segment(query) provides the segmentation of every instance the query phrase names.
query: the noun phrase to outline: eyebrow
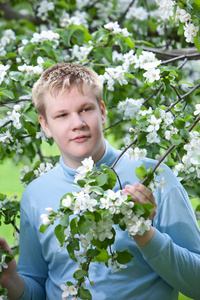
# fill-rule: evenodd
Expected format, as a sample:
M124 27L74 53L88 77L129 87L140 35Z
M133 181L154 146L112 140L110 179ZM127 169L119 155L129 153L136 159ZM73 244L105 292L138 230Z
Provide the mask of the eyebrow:
M67 109L62 109L58 111L57 111L51 115L53 116L51 117L56 117L57 115L65 113L69 113ZM90 105L95 106L93 101L88 101L84 103L79 107L80 110L84 108L85 106Z

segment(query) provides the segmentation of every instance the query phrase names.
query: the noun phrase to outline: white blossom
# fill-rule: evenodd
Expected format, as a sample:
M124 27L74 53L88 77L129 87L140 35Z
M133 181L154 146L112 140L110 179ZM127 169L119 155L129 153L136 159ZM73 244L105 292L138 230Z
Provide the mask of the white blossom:
M147 137L147 142L152 143L159 143L160 142L160 138L157 133L156 131L154 131L150 132L148 135L147 133L146 139Z
M89 54L93 48L93 46L87 47L89 46L82 46L74 45L72 49L71 50L72 54L72 58L76 58L81 61L82 60L88 59L87 58Z
M141 6L139 7L130 7L128 11L126 16L128 20L129 19L135 18L142 21L143 20L149 19L148 18L148 12Z
M160 71L159 69L151 68L147 70L143 75L150 83L154 83L152 82L156 81L160 79Z
M196 104L195 107L196 110L194 111L194 115L199 115L200 113L200 104Z
M60 37L61 36L57 33L55 33L51 30L46 30L48 31L42 30L44 31L40 31L42 32L40 33L35 32L33 35L32 39L29 41L32 43L37 43L41 42L41 43L46 40L49 41L55 41L57 45L58 43L57 39L58 41Z
M9 65L5 65L5 66L1 64L0 65L0 85L3 81L5 76L6 76L7 72L6 71L11 67Z
M161 15L162 19L163 17L165 18L169 18L169 16L173 16L173 13L175 2L170 0L155 0L156 2L159 6L159 8Z
M51 168L52 170L53 165L51 163L47 162L45 163L41 163L39 167L35 170L34 171L34 175L35 173L36 177L38 177L44 174L50 170Z
M6 256L4 253L1 258L0 265L0 271L1 273L3 268L8 268L8 266L5 261L6 257Z
M178 6L177 5L175 16L175 22L181 21L179 22L184 23L185 23L189 21L191 21L191 16L186 10L182 9Z
M13 122L13 126L17 129L19 129L23 126L22 125L20 121L21 114L19 113L14 109L13 110L11 113L10 115L9 113L9 119Z
M94 160L93 162L91 155L89 158L85 158L82 162L81 160L82 166L78 167L77 170L77 174L75 176L75 180L74 180L77 184L78 180L79 180L84 178L87 173L88 172L92 170L94 165Z
M137 114L141 107L144 100L145 99L138 99L126 98L125 101L119 101L118 105L117 107L120 112L121 115L122 113L123 119L123 120L127 120L134 119L137 117Z
M111 30L114 35L121 34L126 37L130 36L129 35L129 33L127 29L128 28L125 28L121 29L117 21L113 22L110 22L104 25L104 28L108 29L110 32Z
M132 148L128 148L126 152L126 153L129 157L130 160L135 160L137 161L143 159L145 156L146 158L147 152L147 150L145 149L140 149L137 147L133 149Z
M65 208L66 207L70 208L72 203L72 200L70 196L68 195L67 194L66 198L62 199L62 204Z
M51 221L50 220L48 215L46 214L41 214L41 216L40 217L43 223L43 225L49 225Z
M194 25L193 23L185 23L184 28L184 35L186 39L186 40L188 43L192 43L194 42L194 38L195 38L199 30L199 27Z
M63 292L62 295L62 299L65 300L71 295L71 296L76 295L78 291L77 290L76 286L72 285L68 286L67 284L61 284L61 286L60 287Z
M66 13L64 12L61 18L60 25L61 23L61 27L65 27L68 24L81 25L86 27L87 29L88 27L88 23L87 19L88 17L88 13L84 11L82 11L76 10L71 17L68 13Z
M46 1L48 0L43 0L40 4L37 10L38 10L37 15L37 16L43 20L43 21L47 19L48 15L48 11L53 11L55 6L54 7L54 3L52 2Z
M147 132L158 131L160 127L160 123L162 122L162 119L158 119L153 115L151 115L151 118L147 120L151 125L150 124L147 128Z

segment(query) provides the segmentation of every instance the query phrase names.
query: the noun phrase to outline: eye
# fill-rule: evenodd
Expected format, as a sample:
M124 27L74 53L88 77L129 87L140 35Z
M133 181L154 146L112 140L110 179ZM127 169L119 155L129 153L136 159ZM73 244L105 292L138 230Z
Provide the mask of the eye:
M89 107L86 107L82 109L82 112L86 112L91 110L93 108Z
M66 117L68 115L66 113L60 114L55 117L59 119L60 118Z

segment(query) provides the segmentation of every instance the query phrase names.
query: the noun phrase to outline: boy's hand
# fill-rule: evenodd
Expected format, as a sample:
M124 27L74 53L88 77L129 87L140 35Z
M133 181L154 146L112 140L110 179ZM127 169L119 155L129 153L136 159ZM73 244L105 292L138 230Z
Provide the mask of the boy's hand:
M8 268L3 268L2 272L2 276L0 282L1 285L6 288L7 285L12 277L12 275L16 272L17 268L16 262L14 259L8 263ZM6 250L10 253L12 253L12 252L7 243L5 239L1 238L0 239L0 249Z
M138 183L135 183L134 186L128 185L127 184L123 190L122 189L122 194L127 195L132 195L132 201L140 203L140 204L149 203L154 205L154 209L151 213L148 219L152 220L156 214L157 205L154 197L152 192L146 187L142 184Z
M156 214L157 205L154 197L152 192L146 187L143 185L139 183L135 183L134 186L128 185L127 184L123 190L122 189L122 194L127 195L132 195L132 200L133 202L137 202L141 204L148 203L150 203L154 205L154 209L151 213L149 217L150 220L152 220ZM138 235L132 236L139 247L142 247L149 243L152 239L155 233L155 229L151 226L150 230L145 232L142 236Z
M2 272L2 276L0 280L0 284L5 288L8 290L8 297L10 300L14 300L19 298L23 294L25 287L24 281L22 277L17 273L17 265L15 259L12 259L8 264L8 268L3 268ZM10 253L12 253L12 252L7 243L5 239L1 238L0 239L0 248L4 250L6 250Z

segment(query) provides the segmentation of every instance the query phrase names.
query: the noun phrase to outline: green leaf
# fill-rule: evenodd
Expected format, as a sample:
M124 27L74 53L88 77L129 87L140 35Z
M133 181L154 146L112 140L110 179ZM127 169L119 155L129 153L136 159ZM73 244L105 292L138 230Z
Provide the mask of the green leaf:
M51 225L46 225L42 224L40 227L40 232L43 233L47 230L46 229Z
M135 76L133 74L129 73L126 73L125 71L124 75L129 78L134 79L135 79Z
M200 52L200 29L197 35L194 39L194 43L199 52Z
M186 184L183 184L184 187L189 196L194 198L199 197L199 196L196 191L195 192L194 186L190 186Z
M112 51L110 47L101 47L103 46L97 48L97 53L100 57L104 58L102 57L107 58L105 59L109 62L112 62Z
M104 190L99 186L91 186L89 190L91 191L89 192L93 192L97 194L98 195L103 195L104 194Z
M78 222L78 229L80 232L81 233L84 235L88 233L91 227L92 223L89 219L85 219L85 217L84 216L80 216L80 218Z
M71 233L73 235L77 234L78 230L77 225L78 222L76 217L72 219L70 223Z
M13 92L5 89L0 91L0 97L1 95L7 97L11 99L14 99L14 95Z
M106 184L108 180L109 176L109 174L104 174L102 173L96 177L96 181L99 187L100 185L100 187Z
M133 210L136 215L140 216L144 214L145 213L145 209L143 208L142 204L135 202L134 205Z
M69 211L65 212L64 216L60 219L60 225L65 226L63 227L68 227L69 225L69 217L71 214L70 210L69 212L67 212Z
M95 256L95 260L99 262L107 262L109 257L108 253L106 249L99 249L101 248L98 249L100 253L99 254Z
M183 141L180 135L178 134L174 134L171 138L171 140L170 140L172 144L172 145L176 146L181 144L182 142L183 144Z
M32 134L36 134L37 130L37 127L31 122L23 120L23 124L28 133L32 135Z
M60 244L63 245L64 241L65 241L65 237L64 233L65 227L63 227L63 226L59 224L59 225L56 226L54 231L57 238Z
M125 37L124 39L128 46L132 49L134 49L134 45L135 47L134 42L130 37Z
M154 209L154 205L149 203L146 203L142 204L142 205L144 209L144 214L143 212L142 217L147 218L148 218L150 214Z
M82 270L77 270L73 275L73 277L77 280L79 280L85 277L86 275L88 278L88 272L84 270L80 269Z
M73 250L78 251L80 250L79 243L79 239L78 238L74 238L70 241L70 245Z
M117 254L117 258L116 258L118 263L122 264L126 264L130 262L134 256L135 255L133 255L125 249L126 250L124 250L121 252L117 250L116 252Z
M147 173L147 172L146 168L144 164L143 163L140 167L136 167L135 173L138 179L141 181L146 177Z
M75 255L74 250L71 246L70 243L69 243L66 248L70 257L73 261L77 262L76 256Z
M99 254L100 254L100 251L96 249L88 249L86 253L86 256L92 258L93 258Z
M185 121L182 119L175 119L174 123L174 127L176 127L178 129L184 129L185 127Z
M84 300L92 300L92 298L91 294L89 290L84 288L82 285L78 290L78 297Z

